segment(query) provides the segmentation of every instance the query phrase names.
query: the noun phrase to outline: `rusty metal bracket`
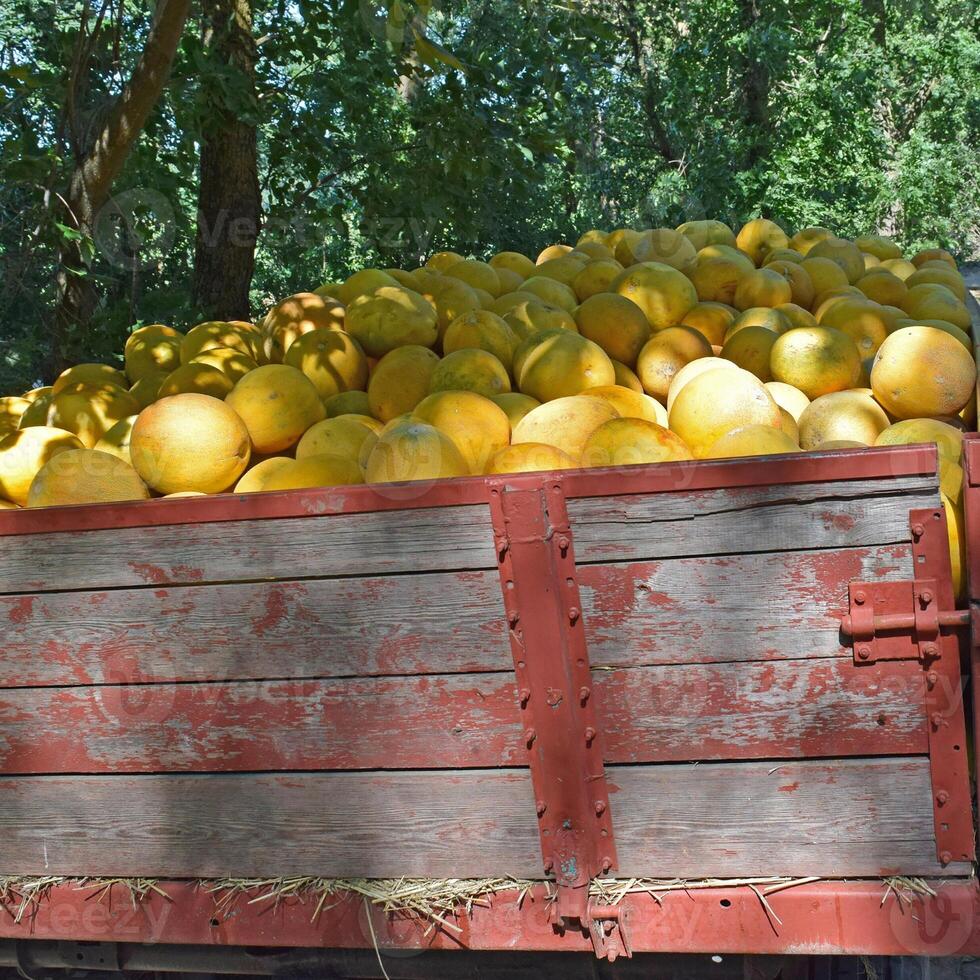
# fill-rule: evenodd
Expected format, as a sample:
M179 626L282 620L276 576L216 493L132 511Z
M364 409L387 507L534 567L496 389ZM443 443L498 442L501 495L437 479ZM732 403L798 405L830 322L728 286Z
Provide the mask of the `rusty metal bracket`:
M958 631L970 625L970 611L955 609L945 513L941 507L909 511L914 580L849 583L849 612L841 620L841 633L853 641L854 664L864 666L885 660L918 660L924 671L923 697L928 738L937 857L942 865L973 860L975 853L974 830L968 770Z
M628 926L629 908L624 904L616 906L600 906L589 903L589 925L591 942L597 958L615 962L621 954L630 959L633 954Z
M508 485L505 479L490 481L489 489L496 550L517 682L523 744L527 749L545 873L554 875L558 888L556 912L561 920L576 919L589 930L589 885L592 879L615 868L617 859L599 727L596 715L571 534L561 480L550 474L535 484Z

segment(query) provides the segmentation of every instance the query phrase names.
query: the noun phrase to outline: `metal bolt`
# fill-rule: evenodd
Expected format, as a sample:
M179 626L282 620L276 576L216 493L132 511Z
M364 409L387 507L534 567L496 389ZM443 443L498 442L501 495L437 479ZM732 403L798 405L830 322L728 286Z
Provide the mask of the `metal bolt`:
M570 544L569 540L566 536L562 536L558 538L558 543L561 554L564 557L567 553Z
M606 803L601 800L597 800L594 805L596 816L601 816L605 812L606 808Z
M584 686L580 688L579 695L580 701L583 703L587 702L591 694L590 688Z
M936 795L936 800L939 806L943 806L947 803L949 798L948 793L944 790L940 790Z
M508 611L508 620L509 624L512 628L516 626L520 617L519 612L515 609Z
M547 808L547 803L543 800L538 800L536 803L536 812L539 817L543 816Z
M936 671L929 671L926 676L926 680L929 687L932 688L935 686L938 681L938 675Z
M530 747L536 739L536 731L532 728L528 728L525 733L526 744Z
M585 738L587 744L591 744L594 739L596 735L596 731L592 726L586 728L584 732Z
M519 698L521 707L526 707L530 699L531 695L530 689L526 688L522 688L519 692Z
M554 866L553 860L550 857L545 859L544 865L544 869L545 873L549 873L553 870Z
M948 851L943 851L940 855L940 860L943 865L947 865L952 861L953 855Z
M922 601L924 605L928 605L932 602L934 598L933 593L929 590L925 590L920 593Z
M857 652L859 659L866 660L870 658L871 654L871 650L869 646L865 645L861 645L857 647Z
M936 712L931 715L931 723L934 729L938 729L942 726L943 722L942 715L938 712Z
M917 539L921 537L924 532L924 528L922 524L918 523L912 526L912 532L913 536Z
M577 622L579 618L580 614L580 610L574 606L569 609L568 613L569 621L573 624Z
M863 605L866 600L866 594L862 591L857 591L854 596L854 600L857 605Z
M922 655L927 658L935 658L938 654L938 650L935 644L930 643L922 645Z
M601 860L601 864L603 873L608 873L612 867L612 860L608 857L603 857Z

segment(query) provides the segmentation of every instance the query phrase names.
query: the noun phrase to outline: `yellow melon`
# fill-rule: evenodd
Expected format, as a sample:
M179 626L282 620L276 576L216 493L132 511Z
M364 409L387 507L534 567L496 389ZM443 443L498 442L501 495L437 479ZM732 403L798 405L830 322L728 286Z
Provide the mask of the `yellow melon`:
M342 415L351 414L366 416L372 416L369 398L366 391L357 390L341 392L325 399L323 403L327 419Z
M813 286L815 299L831 290L847 286L849 282L847 275L839 264L826 257L808 255L800 264L802 269L807 273Z
M940 455L952 462L959 462L962 456L963 434L959 429L945 422L929 418L911 418L894 423L880 433L875 441L875 445L887 446L932 443L936 445Z
M920 267L918 271L905 280L905 285L910 289L921 284L936 284L946 286L962 303L966 298L966 291L965 280L959 272L943 263L938 263L934 266L926 265Z
M536 264L540 265L557 258L559 258L573 251L573 247L564 243L557 243L545 247L538 255L536 259Z
M21 429L8 435L0 441L0 497L21 506L27 505L30 487L36 475L43 466L55 456L69 450L79 450L85 448L79 439L71 432L49 426L39 425Z
M587 389L584 393L590 397L602 399L612 405L622 418L636 418L654 422L663 426L667 426L667 411L661 403L645 393L639 393L615 384Z
M424 284L422 296L435 308L438 338L442 339L450 324L461 315L482 308L478 294L462 280L450 277L439 276L433 278L431 282Z
M751 307L738 314L726 332L724 340L726 342L739 331L753 327L761 327L779 335L789 329L790 324L784 313L774 308L762 307Z
M614 279L623 271L623 267L614 259L592 261L587 264L574 278L571 285L579 301L583 302L592 296L603 293L607 293Z
M180 350L182 335L171 327L161 324L152 324L138 328L127 338L124 349L125 371L130 383L134 384L145 376L160 373L168 373L180 365Z
M181 341L180 358L182 364L188 363L200 354L214 348L231 348L237 350L243 354L254 358L256 352L253 345L239 326L225 321L206 321L191 328Z
M764 382L771 380L770 359L771 351L779 336L776 332L761 326L749 326L733 333L725 343L721 352L721 357L748 371Z
M682 233L668 228L658 228L643 232L631 247L634 257L634 262L640 263L655 262L686 272L693 268L697 261L697 250L688 237Z
M793 415L780 405L781 428L782 432L790 438L796 446L799 446L800 440L799 426Z
M202 394L188 393L161 399L141 412L131 432L130 455L134 468L150 487L164 494L190 491L217 493L226 490L236 482L247 466L251 452L248 429L242 419L226 402Z
M358 271L349 277L337 290L337 297L344 305L349 305L358 298L371 295L381 288L390 287L396 287L400 285L397 279L382 270L373 268L367 268Z
M448 277L461 280L471 287L485 290L495 297L501 294L500 280L495 269L488 263L473 259L464 259L445 269L443 274Z
M785 454L799 452L800 448L788 434L769 425L756 423L739 427L721 436L708 450L704 457L712 459Z
M691 281L695 288L697 297L699 301L722 303L732 307L734 303L735 293L743 279L752 273L754 268L747 259L743 262L726 256L700 257L697 264L688 274Z
M784 278L791 288L791 297L788 302L808 310L812 305L815 295L815 290L808 272L797 262L781 260L767 262L762 271L774 272ZM751 305L767 305L780 306L785 304L779 303L760 304Z
M838 329L848 335L854 341L862 358L874 355L888 335L888 323L878 304L868 301L845 298L825 311L819 320L822 326Z
M626 269L611 283L611 290L634 302L644 313L651 327L658 331L678 324L697 302L699 298L693 284L684 274L669 266L657 263L649 263Z
M363 389L368 382L368 361L361 347L346 331L319 329L305 334L289 347L283 359L283 363L299 370L312 382L322 400L345 391Z
M273 456L261 460L251 465L235 485L234 493L246 493L259 492L263 490L265 481L276 472L287 467L294 462L290 457L282 456Z
M977 377L976 365L971 355L954 337L933 327L914 326L899 329L889 335L878 351L871 373L871 386L879 403L896 419L910 419L931 416L945 416L957 414L974 395Z
M251 370L259 366L255 359L232 348L212 348L197 355L189 364L204 364L215 368L223 372L234 383Z
M156 398L162 398L184 393L198 393L221 399L225 398L233 390L235 383L227 374L218 368L198 361L193 360L172 371L161 383L157 390Z
M497 274L500 285L501 295L517 290L526 277L511 269L494 266L495 270Z
M836 263L842 269L849 283L856 283L865 273L864 259L860 250L853 242L839 238L827 238L816 243L807 253L807 258L826 258Z
M510 391L511 386L507 368L497 357L485 350L477 348L466 348L447 354L436 366L430 377L429 392L444 391L470 391L487 397Z
M603 423L619 416L616 411L608 402L583 395L560 398L546 403L528 413L513 430L512 444L541 443L553 446L561 450L574 460L578 460L590 435Z
M95 445L95 449L115 456L123 461L131 464L131 459L129 449L131 438L132 430L138 415L134 415L117 422L107 430Z
M820 226L810 226L799 231L791 237L789 244L792 248L806 257L814 245L823 240L834 237L832 232L828 229Z
M567 310L536 300L519 303L504 316L505 321L513 329L519 340L523 341L536 332L557 328L578 332L577 324L572 316Z
M471 311L456 318L449 326L443 338L443 351L446 355L465 349L480 349L493 355L508 371L512 364L514 352L518 344L517 336L509 324L500 316L488 310Z
M864 443L852 440L830 440L820 444L810 451L815 452L835 451L867 448Z
M419 293L421 286L420 278L413 273L408 271L396 268L386 268L383 271L397 281L401 285Z
M681 389L694 377L704 372L718 368L726 368L732 370L738 370L737 366L730 361L720 357L708 356L691 361L678 370L671 381L666 400L666 407L668 412Z
M370 413L383 422L387 422L410 411L428 394L431 377L439 362L439 356L429 349L414 344L395 349L381 359L369 378L367 391Z
M524 303L531 302L540 302L536 295L519 290L506 293L495 299L489 310L499 316L504 317L512 310L516 307Z
M542 404L537 399L519 392L506 392L498 395L491 396L489 399L505 411L512 430L516 425L528 412Z
M27 501L27 507L41 507L75 505L148 499L149 491L131 464L115 455L94 449L70 449L56 454L41 467L31 484Z
M650 338L651 328L643 311L630 300L615 293L599 293L585 300L575 311L575 318L580 334L597 344L612 358L628 365L634 364L641 349Z
M368 355L379 358L398 347L412 345L433 346L438 338L436 309L427 299L411 290L397 286L381 286L373 292L354 299L347 308L344 328L360 345Z
M943 505L946 518L954 594L958 601L963 599L966 589L966 578L965 571L967 564L965 526L962 508L953 504L945 495L940 495Z
M801 415L799 421L800 445L805 450L811 450L826 442L843 440L861 443L866 446L874 445L877 438L890 424L888 416L876 401L869 389L855 389L830 393L814 399Z
M794 329L800 327L817 325L817 320L811 312L793 303L781 304L774 309L784 317L787 322L785 329Z
M645 419L633 417L625 417L608 421L594 430L585 443L580 459L580 465L588 467L610 467L691 460L694 456L681 438L664 426Z
M939 260L947 264L955 270L956 268L956 260L950 252L941 248L931 248L921 250L912 257L911 264L917 268L932 260Z
M471 473L478 474L483 472L489 459L506 446L510 439L511 428L506 412L492 401L472 391L446 390L430 394L414 408L413 417L434 427L450 438L464 459Z
M772 307L793 301L792 285L783 276L767 267L755 270L741 279L734 293L733 304L738 310L760 307Z
M780 407L790 414L795 421L799 422L803 412L811 402L804 393L794 386L778 381L765 382L766 389Z
M25 428L35 426L42 426L47 424L48 410L54 397L53 388L39 389L42 393L31 401L28 407L20 417L17 428Z
M535 275L553 279L573 289L573 283L580 273L587 267L588 261L587 257L581 257L572 252L560 257L554 258L540 264L536 267Z
M311 426L303 435L296 446L295 455L296 459L319 455L343 456L356 462L365 440L377 432L373 426L355 416L341 416L333 418L324 419Z
M741 229L736 237L736 246L748 255L756 266L761 265L767 254L772 250L778 248L786 248L789 244L789 239L783 230L776 224L768 219L760 218L747 222Z
M888 305L900 307L908 291L908 287L905 282L886 270L880 270L866 275L857 281L855 286L871 300L882 305Z
M527 256L522 253L511 251L505 251L496 254L489 260L489 264L498 271L498 276L501 269L505 269L513 272L520 276L522 280L531 277L535 271L535 263Z
M929 318L946 320L965 331L970 329L971 324L969 313L964 303L960 300L946 287L936 283L921 283L909 289L902 306L909 316L916 319Z
M901 249L896 243L886 236L870 235L856 238L854 244L863 252L869 253L881 261L901 257Z
M52 388L55 396L67 388L81 384L93 387L103 388L110 385L125 390L129 389L129 382L124 373L108 365L96 363L82 363L69 368L62 372L54 382Z
M515 354L514 368L519 390L543 402L578 394L588 388L613 384L615 380L615 371L608 355L596 344L575 332L560 330L532 335L526 342L527 346L524 355Z
M916 272L916 266L904 258L885 259L881 264L882 268L892 273L904 281Z
M315 386L300 370L287 365L264 365L243 377L226 398L227 405L237 413L247 427L254 452L261 454L278 453L294 445L308 428L325 417L325 412Z
M612 358L615 375L615 384L640 393L643 392L642 384L632 368Z
M470 470L465 460L453 441L436 427L418 420L405 420L393 425L379 437L366 460L364 474L366 482L373 483L431 480L470 475Z
M615 252L603 243L596 241L584 241L576 245L575 252L586 256L593 261L615 261Z
M724 303L708 301L704 301L697 304L685 315L680 324L698 330L712 346L723 346L725 334L737 318L738 312L735 308Z
M75 433L85 448L92 448L109 428L120 420L140 412L140 407L136 400L128 391L113 384L104 383L100 385L77 383L61 389L52 399L47 411L47 425Z
M578 304L577 296L570 286L545 276L536 275L522 282L520 291L530 293L543 303L550 306L557 307L566 311L572 313Z
M732 229L722 222L715 220L692 220L679 225L676 231L686 236L697 251L709 245L722 244L734 247L736 243L736 237Z
M682 438L697 458L704 458L723 435L743 426L758 424L781 428L781 418L779 408L761 381L747 371L720 368L699 374L688 381L676 396L669 412L669 428Z
M549 471L571 469L577 466L576 462L560 449L549 445L536 443L524 443L503 448L490 459L485 470L487 475L514 473Z
M285 465L278 466L266 475L260 489L265 492L359 484L364 482L363 474L355 458L324 453L295 459L288 459Z
M463 260L465 256L450 250L445 250L433 254L425 263L425 267L437 273L442 274L449 268Z
M637 360L637 374L646 393L661 400L666 399L672 380L679 370L692 360L713 355L711 346L699 332L690 328L678 326L661 330L652 337L642 349Z
M793 329L781 335L772 349L770 363L773 379L796 387L812 400L821 395L855 386L861 373L861 356L854 342L847 334L829 327L818 326Z

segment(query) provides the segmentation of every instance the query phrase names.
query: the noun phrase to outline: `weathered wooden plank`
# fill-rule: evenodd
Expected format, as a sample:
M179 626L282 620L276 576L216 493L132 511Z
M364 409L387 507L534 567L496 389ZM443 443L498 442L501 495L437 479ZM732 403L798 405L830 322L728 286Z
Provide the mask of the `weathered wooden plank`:
M969 863L941 866L936 857L928 758L866 759L796 762L776 766L763 762L607 769L607 780L619 789L611 795L621 868L628 874L684 877L765 875L882 876L894 874L951 875L968 873Z
M12 777L0 781L0 864L7 873L122 876L197 877L278 875L474 877L488 875L542 876L531 783L526 770L490 771L255 775ZM611 768L620 874L692 877L762 875L876 876L886 874L962 875L970 871L965 863L942 868L936 862L926 758L785 763L776 772L766 763Z
M908 511L913 508L937 506L939 499L936 477L911 476L887 480L860 480L786 486L756 487L668 494L569 499L568 512L574 537L577 562L641 560L673 557L872 546L909 540Z
M444 673L507 669L512 667L499 579L496 570L399 576L84 592L52 593L0 597L0 687L16 686L189 681Z
M88 773L361 769L466 768L523 765L528 761L513 675L508 672L360 680L315 680L21 689L0 690L0 771L7 773ZM594 672L594 697L607 760L614 763L717 759L814 757L928 752L920 666L916 663L887 662L865 669L842 659L819 660L648 667Z
M300 578L306 577L396 574L410 572L483 569L496 567L488 508L482 505L465 506L337 515L42 534L0 538L0 593L18 593Z
M910 544L863 548L685 558L653 562L585 565L579 569L579 584L591 664L604 666L790 659L852 655L851 648L841 646L840 619L848 609L848 581L912 578Z

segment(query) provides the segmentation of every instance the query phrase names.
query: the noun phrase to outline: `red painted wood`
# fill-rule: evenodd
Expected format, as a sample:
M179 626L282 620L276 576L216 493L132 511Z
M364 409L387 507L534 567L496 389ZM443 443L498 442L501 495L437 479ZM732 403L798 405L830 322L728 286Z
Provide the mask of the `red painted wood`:
M587 640L593 665L630 666L653 664L802 659L852 654L840 644L839 620L847 611L847 584L851 579L910 578L912 570L908 543L869 548L685 558L665 561L585 565L578 569Z
M244 495L225 494L203 498L188 498L0 512L0 536L130 527L137 527L379 511L486 503L488 478L476 477L428 482L358 486ZM595 496L630 493L653 493L741 486L762 486L820 481L897 477L914 474L933 475L937 468L935 448L931 447L885 447L860 450L731 460L668 464L564 472L560 475L568 497ZM507 486L526 488L540 486L550 474L524 474L507 477Z
M251 901L265 893L257 887L239 896L228 908L218 909L216 896L190 882L167 880L158 884L167 897L154 893L134 906L126 889L116 885L107 896L67 883L53 887L21 922L14 922L15 902L9 899L0 915L0 937L22 939L247 946L372 949L377 941L389 971L395 975L399 959L419 950L507 950L576 952L592 956L589 938L578 929L556 930L551 921L551 904L542 885L520 900L518 891L497 894L486 908L480 905L449 920L456 929L433 929L428 921L385 913L354 896L333 895L315 917L317 898L312 894L279 902ZM788 888L766 896L778 920L767 914L757 895L745 886L665 893L659 901L646 894L628 895L623 904L635 952L735 954L950 956L980 955L980 894L974 880L933 880L928 883L938 895L907 905L888 895L882 881L824 881Z
M540 712L522 721L512 672L364 680L315 680L21 689L0 690L0 770L7 773L140 773L170 771L215 771L454 768L526 765L525 728L539 724ZM843 658L794 662L714 664L701 667L665 666L594 672L595 726L604 732L605 760L610 763L914 754L928 751L922 700L922 672L917 664L893 662L863 670Z
M507 669L511 665L497 571L468 572L219 585L0 596L0 687L262 679L270 678L450 673Z

